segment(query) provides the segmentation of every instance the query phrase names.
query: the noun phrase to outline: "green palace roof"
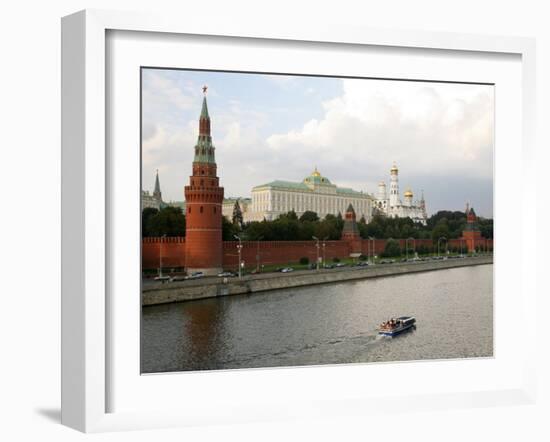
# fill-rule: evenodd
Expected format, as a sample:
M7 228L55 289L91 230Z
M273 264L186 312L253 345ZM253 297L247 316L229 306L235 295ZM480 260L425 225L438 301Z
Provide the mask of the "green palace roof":
M286 189L297 190L310 191L311 189L302 182L298 183L294 182L280 180L276 180L271 182L254 187L253 189L257 189L265 187L277 188Z
M294 182L281 180L277 180L253 187L253 190L257 189L266 188L284 189L289 190L311 192L312 190L311 186L325 185L336 189L336 194L352 195L354 196L367 195L366 193L354 190L350 188L339 187L331 183L329 179L321 175L315 167L315 170L301 182Z

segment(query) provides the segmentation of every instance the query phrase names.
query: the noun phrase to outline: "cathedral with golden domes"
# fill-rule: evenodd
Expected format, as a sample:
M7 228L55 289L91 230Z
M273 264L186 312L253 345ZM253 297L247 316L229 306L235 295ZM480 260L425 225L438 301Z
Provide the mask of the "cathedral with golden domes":
M398 174L398 169L394 162L390 172L390 179L389 196L386 184L383 180L378 185L378 191L375 202L375 210L379 213L390 217L401 218L409 217L415 222L419 222L426 225L427 221L426 203L425 203L423 191L420 200L413 200L414 195L410 188L405 191L403 201L400 197Z

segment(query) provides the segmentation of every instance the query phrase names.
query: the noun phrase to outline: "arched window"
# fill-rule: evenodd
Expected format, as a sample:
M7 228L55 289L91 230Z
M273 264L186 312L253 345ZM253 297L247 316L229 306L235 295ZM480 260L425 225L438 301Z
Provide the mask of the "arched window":
M201 206L200 209L200 213L203 213L203 206Z
M188 208L188 213L191 213L191 207Z
M214 205L213 210L214 214L216 214L216 208Z

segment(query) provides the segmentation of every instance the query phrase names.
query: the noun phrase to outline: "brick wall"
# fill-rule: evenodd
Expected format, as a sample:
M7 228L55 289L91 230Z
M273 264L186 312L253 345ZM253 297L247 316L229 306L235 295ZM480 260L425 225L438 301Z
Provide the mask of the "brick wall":
M256 267L259 243L259 256L260 264L268 265L273 264L281 264L289 262L298 262L301 257L308 257L311 263L315 262L317 254L316 243L311 241L243 241L242 258L247 268ZM162 247L163 267L185 267L185 237L149 237L142 240L142 269L155 269L159 267L159 254ZM334 257L342 258L348 257L351 251L349 243L345 241L325 241L325 260L330 263ZM224 241L223 246L223 269L237 269L238 258L237 241ZM371 255L372 240L361 239L360 244L360 252L365 255ZM384 251L386 244L386 239L374 239L374 250L377 255ZM430 239L418 239L414 241L417 248L421 246L432 247L436 251L437 245ZM493 241L481 238L475 240L475 245L485 249L485 243L490 250L493 246ZM461 239L451 239L449 243L449 248L460 248ZM400 247L404 250L406 239L399 239ZM323 257L323 250L322 245L319 249L319 256ZM413 241L409 239L409 247L413 248ZM466 243L462 240L462 246L466 252ZM442 240L441 251L445 248Z
M162 257L163 267L185 267L185 237L147 237L142 239L142 269L154 269L159 267L159 260L160 252L162 249Z

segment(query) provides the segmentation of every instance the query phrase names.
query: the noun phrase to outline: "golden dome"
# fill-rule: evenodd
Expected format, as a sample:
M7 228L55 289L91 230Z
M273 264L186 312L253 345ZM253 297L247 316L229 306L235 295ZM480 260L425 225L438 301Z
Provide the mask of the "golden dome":
M398 172L398 169L395 163L394 163L390 171L393 173L394 172Z
M317 169L316 165L315 168L316 169L312 172L312 176L316 177L320 177L321 175Z
M413 196L413 194L411 190L409 189L404 193L404 197L408 197L412 198Z

